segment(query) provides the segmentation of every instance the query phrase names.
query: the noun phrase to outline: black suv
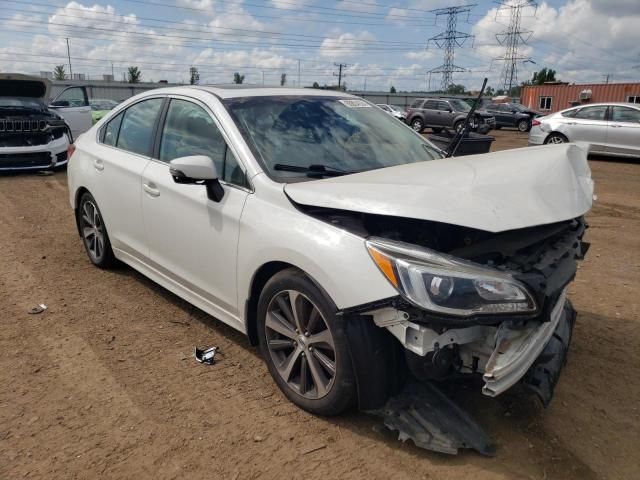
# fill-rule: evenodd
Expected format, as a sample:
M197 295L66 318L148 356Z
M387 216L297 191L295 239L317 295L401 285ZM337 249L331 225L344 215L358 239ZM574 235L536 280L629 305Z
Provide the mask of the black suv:
M430 127L436 133L440 132L445 127L457 130L461 128L468 113L471 108L467 102L456 98L423 98L414 100L410 106L406 110L406 121L415 131L420 132L426 127ZM483 110L477 110L470 122L471 129L481 133L485 133L495 127L495 121L494 116Z
M504 103L482 102L481 107L495 117L496 127L498 129L502 127L515 127L521 132L528 132L531 128L533 118L542 115L538 112L527 108L523 105L515 103Z

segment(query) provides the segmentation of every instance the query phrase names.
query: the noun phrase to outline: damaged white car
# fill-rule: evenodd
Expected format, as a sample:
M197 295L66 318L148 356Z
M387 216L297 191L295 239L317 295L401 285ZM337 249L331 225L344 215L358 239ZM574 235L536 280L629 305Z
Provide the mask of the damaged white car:
M91 125L91 110L88 103L87 93L85 87L68 87L51 104L47 105L51 83L46 79L19 74L0 74L0 171L57 169L67 165L68 145L73 142L74 137L89 129ZM75 103L71 104L69 99L73 99Z
M193 86L150 91L120 104L78 141L68 170L70 201L90 260L103 268L120 259L179 296L249 336L258 345L277 385L292 402L312 413L336 415L355 405L385 417L385 423L423 447L452 452L467 445L489 454L489 446L461 434L451 439L452 425L442 425L443 410L470 426L472 422L433 387L433 382L463 375L484 378L483 393L493 397L522 382L548 403L566 357L575 317L565 293L588 246L582 239L586 227L583 217L591 206L594 189L584 151L571 143L446 159L428 141L367 102L344 93L298 89L220 88Z

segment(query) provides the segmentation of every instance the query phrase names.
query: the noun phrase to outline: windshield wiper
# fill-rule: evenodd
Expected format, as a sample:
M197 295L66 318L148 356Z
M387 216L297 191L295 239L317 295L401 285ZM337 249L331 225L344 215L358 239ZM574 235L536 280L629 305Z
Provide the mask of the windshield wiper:
M280 171L299 172L311 177L334 176L338 176L350 174L355 172L343 170L320 164L313 164L306 167L293 165L281 164L274 164L274 169Z

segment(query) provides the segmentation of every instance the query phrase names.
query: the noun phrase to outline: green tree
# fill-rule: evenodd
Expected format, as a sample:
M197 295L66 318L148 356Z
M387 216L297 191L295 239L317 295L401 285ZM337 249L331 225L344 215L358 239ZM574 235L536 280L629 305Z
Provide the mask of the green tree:
M233 78L233 83L238 84L242 84L244 80L245 76L240 74L241 73L235 72Z
M390 88L390 93L397 93L396 90L396 88L392 85Z
M551 82L556 81L556 71L550 68L544 67L538 72L534 72L533 76L530 82L524 84L537 85L541 85L547 82Z
M488 96L493 96L495 95L495 91L492 86L487 86L484 93Z
M459 85L453 84L448 87L448 88L446 93L451 94L463 94L465 93L465 89L464 85Z
M66 77L65 66L63 65L56 65L54 69L53 73L55 80L64 80Z
M280 85L282 86L286 85L287 80L287 76L286 73L282 73L281 76L280 81Z
M131 83L139 83L141 78L141 72L138 68L137 66L131 66L129 67L128 68L128 82Z
M190 84L193 85L197 84L199 82L200 76L197 67L193 66L191 67L190 68Z
M321 86L317 83L319 82L313 82L312 88L319 89L320 87Z

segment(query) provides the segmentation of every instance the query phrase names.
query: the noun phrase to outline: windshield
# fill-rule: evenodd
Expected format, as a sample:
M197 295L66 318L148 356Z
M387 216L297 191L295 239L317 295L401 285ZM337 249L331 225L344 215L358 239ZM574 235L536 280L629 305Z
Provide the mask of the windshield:
M511 109L514 110L521 112L525 110L527 108L520 104L515 104L515 103L513 104L508 104Z
M456 99L450 99L449 101L452 106L454 107L455 111L463 112L467 112L471 109L470 105L466 102L462 100Z
M39 99L30 97L0 97L0 107L8 107L27 108L31 108L40 109L42 105Z
M293 171L283 171L275 165L285 165L306 168L312 165L351 173L441 158L439 152L409 128L387 114L363 100L350 98L304 96L266 96L227 99L224 103L246 141L271 178L280 181L289 181L293 179L309 179L304 173Z

